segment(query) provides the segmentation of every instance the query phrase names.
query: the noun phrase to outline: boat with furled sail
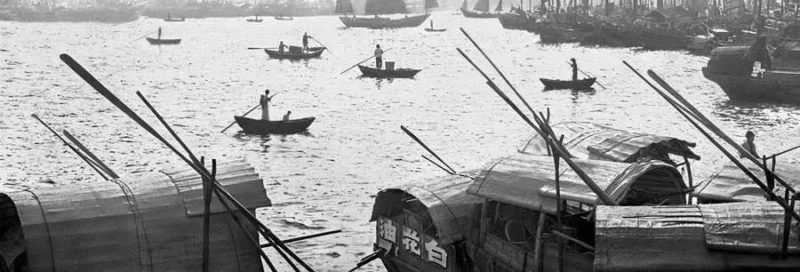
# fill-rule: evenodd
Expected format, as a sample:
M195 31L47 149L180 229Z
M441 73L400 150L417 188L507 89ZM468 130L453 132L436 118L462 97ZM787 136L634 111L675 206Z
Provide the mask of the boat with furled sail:
M339 18L346 27L358 27L378 29L385 28L395 28L418 27L430 16L426 9L438 7L437 0L425 0L426 14L410 16L406 15L402 18L397 18L379 17L379 15L390 14L408 13L404 0L367 0L365 10L365 14L375 16L373 17L356 17L354 14L353 17L341 16ZM353 8L351 0L337 0L335 12L344 14L353 13Z
M473 18L496 18L500 17L502 9L503 2L500 0L495 10L496 13L489 13L490 5L489 0L478 0L478 1L473 8L473 10L471 11L465 8L467 4L466 0L462 6L461 9L462 14L466 17Z

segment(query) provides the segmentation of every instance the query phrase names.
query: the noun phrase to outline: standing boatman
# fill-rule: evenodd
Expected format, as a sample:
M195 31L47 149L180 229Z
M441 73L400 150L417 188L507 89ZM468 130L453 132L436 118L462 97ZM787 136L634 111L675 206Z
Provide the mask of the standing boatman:
M309 36L306 34L308 33L304 33L303 37L302 38L303 49L304 51L308 51L308 40Z
M269 121L269 112L268 107L269 103L274 96L275 94L271 96L269 96L269 91L267 88L264 95L261 95L260 102L260 103L262 110L262 117L261 119L265 121Z
M161 40L162 32L162 30L160 26L158 29L158 35L157 33L158 40Z
M571 58L571 64L570 64L572 68L572 79L573 81L577 81L578 79L578 69L576 61L574 58Z
M284 45L283 41L280 41L278 51L279 49L279 53L282 54L284 53L285 43Z
M383 50L381 49L379 44L377 44L375 49L374 54L376 61L376 65L377 69L381 69L382 65L382 58Z

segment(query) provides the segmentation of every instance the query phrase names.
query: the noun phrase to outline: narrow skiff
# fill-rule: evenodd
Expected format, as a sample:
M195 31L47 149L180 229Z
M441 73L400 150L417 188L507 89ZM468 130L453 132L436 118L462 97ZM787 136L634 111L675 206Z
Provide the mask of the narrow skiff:
M311 117L284 121L266 121L248 118L239 116L235 116L235 121L246 133L259 134L291 134L305 131L312 123L315 119L315 117Z

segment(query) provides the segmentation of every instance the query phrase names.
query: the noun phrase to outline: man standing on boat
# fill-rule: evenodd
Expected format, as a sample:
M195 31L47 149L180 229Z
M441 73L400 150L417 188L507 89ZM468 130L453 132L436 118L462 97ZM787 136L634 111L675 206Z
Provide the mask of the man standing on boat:
M382 65L382 58L383 50L381 49L379 44L377 44L375 49L374 54L376 61L376 65L377 69L381 69Z
M303 49L304 51L308 51L308 42L309 36L305 32L302 38Z
M578 74L577 76L578 70L576 60L573 58L571 58L572 75L572 79L573 81L577 81L578 79Z
M280 54L283 54L284 53L284 49L285 45L283 42L284 41L280 41L279 47L278 49L280 50L278 50Z
M158 29L158 35L157 33L158 40L160 40L162 35L162 30L160 26Z
M262 108L262 117L261 119L265 121L269 121L269 112L268 107L269 103L274 95L273 96L269 96L269 91L267 88L264 95L261 95L260 102L260 104Z
M756 145L755 147L754 140L755 136L754 132L748 130L745 135L746 139L746 141L745 142L741 144L741 147L755 157L758 158L759 156L756 150ZM740 153L740 158L744 158L746 155Z
M290 119L291 111L289 111L284 115L282 120L285 122L285 121L289 121Z

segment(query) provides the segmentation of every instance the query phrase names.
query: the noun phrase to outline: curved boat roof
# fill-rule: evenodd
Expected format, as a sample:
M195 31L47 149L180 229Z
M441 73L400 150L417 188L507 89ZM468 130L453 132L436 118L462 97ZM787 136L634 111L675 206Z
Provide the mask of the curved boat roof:
M687 141L671 137L642 133L636 133L587 122L563 122L551 126L557 135L564 135L564 145L573 156L580 159L603 160L617 162L635 162L642 158L660 159L669 162L668 154L672 154L698 160L701 158L690 149L696 145ZM542 155L548 155L546 144L537 133L517 150L522 153Z
M552 157L541 156L518 153L498 160L489 169L483 170L466 192L471 194L492 200L525 208L552 214L556 213L555 169ZM634 163L619 163L603 161L572 159L601 188L613 199L621 205L666 204L685 204L684 196L688 191L679 172L672 165L656 160L644 160ZM600 201L591 190L564 162L560 168L560 192L562 199L594 207Z
M391 188L380 191L376 198L370 221L374 221L380 216L390 217L402 212L404 201L418 200L427 208L427 212L436 229L436 235L440 243L447 245L464 239L468 234L471 215L476 204L482 203L483 199L466 193L466 190L474 180L464 176L452 175L431 180L421 185L410 185L398 188Z
M764 201L767 197L766 193L747 176L743 171L733 164L727 164L708 178L702 181L694 193L701 202L730 202L753 201ZM784 163L776 165L774 172L795 188L800 188L800 169L793 165ZM742 162L749 170L760 178L765 183L764 171L759 167L749 161L743 160ZM780 187L777 182L775 187Z
M24 239L25 256L30 271L200 271L202 258L203 190L201 178L190 169L152 173L137 177L121 179L89 185L61 185L54 187L0 192L0 206L5 222L10 222L9 218L18 218L17 226ZM255 228L250 228L247 233L240 231L216 198L212 198L210 247L215 250L209 264L212 271L257 271L261 269L261 261L250 240L256 235ZM261 179L252 166L240 160L229 163L222 163L217 165L217 181L241 203L252 211L256 208L270 205ZM4 240L0 239L0 257L6 258L10 252ZM8 229L4 229L0 236L8 233Z

